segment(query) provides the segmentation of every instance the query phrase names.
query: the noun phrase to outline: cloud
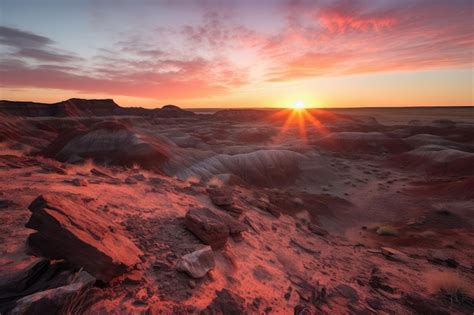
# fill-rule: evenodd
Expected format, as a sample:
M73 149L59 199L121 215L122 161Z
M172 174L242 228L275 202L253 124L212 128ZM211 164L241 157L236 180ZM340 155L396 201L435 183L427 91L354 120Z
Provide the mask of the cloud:
M424 1L406 2L332 1L321 2L317 5L310 5L309 2L291 1L283 7L288 13L288 27L261 47L261 54L272 59L273 67L268 76L269 81L281 81L302 79L313 76L335 75L395 71L414 71L428 69L440 69L450 67L464 67L473 65L472 53L474 46L474 29L472 25L472 10L470 1Z
M177 67L175 71L164 73L158 73L154 71L132 71L126 72L122 71L103 73L99 70L100 74L92 76L81 74L74 68L42 65L38 67L32 67L18 60L4 60L0 65L0 84L5 87L28 87L61 89L87 93L105 93L113 95L119 95L150 98L170 98L179 99L200 97L223 92L227 90L225 85L216 80L209 80L210 75L208 71L209 65L201 60L197 60L185 62L170 60L163 62Z
M54 62L61 63L81 60L82 59L71 54L60 52L52 48L51 45L55 42L49 38L29 32L26 32L18 29L2 26L0 26L0 44L14 50L10 54L22 58L28 58L36 61L45 62Z
M8 46L20 48L35 47L43 47L52 44L53 42L51 39L38 35L29 32L25 32L14 28L4 27L6 26L0 26L0 43Z

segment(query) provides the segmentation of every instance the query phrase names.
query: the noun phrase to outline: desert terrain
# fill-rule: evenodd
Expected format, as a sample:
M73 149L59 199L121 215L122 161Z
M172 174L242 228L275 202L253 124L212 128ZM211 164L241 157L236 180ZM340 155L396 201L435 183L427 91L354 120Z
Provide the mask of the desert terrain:
M54 104L0 101L0 314L473 314L474 306L474 108L353 109L349 110L295 109L188 111L169 104L160 109L122 108L111 100L72 99Z

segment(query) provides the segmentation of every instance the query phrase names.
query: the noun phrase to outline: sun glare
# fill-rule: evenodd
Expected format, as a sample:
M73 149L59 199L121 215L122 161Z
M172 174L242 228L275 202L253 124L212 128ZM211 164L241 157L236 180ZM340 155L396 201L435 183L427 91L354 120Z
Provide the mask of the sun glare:
M296 101L293 105L293 109L301 109L305 108L305 106L303 102L301 101Z

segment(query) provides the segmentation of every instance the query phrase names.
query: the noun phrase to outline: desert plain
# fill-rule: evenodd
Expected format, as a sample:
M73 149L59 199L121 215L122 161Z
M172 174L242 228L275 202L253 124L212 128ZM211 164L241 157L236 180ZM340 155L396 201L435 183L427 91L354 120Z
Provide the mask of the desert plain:
M54 104L0 102L0 314L472 314L474 310L474 111L473 107L445 108L327 109L238 109L190 111L171 105L158 109L123 108L111 100L72 99Z

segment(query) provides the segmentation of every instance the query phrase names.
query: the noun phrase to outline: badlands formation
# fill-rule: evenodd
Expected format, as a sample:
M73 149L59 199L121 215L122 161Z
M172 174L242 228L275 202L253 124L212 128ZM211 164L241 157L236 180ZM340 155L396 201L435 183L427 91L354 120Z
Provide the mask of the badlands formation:
M186 111L170 104L160 109L122 108L110 100L70 100L54 104L0 101L0 314L470 314L474 313L474 109L468 109L355 110L305 110L295 113L290 110L224 110L209 114Z

